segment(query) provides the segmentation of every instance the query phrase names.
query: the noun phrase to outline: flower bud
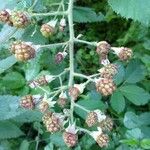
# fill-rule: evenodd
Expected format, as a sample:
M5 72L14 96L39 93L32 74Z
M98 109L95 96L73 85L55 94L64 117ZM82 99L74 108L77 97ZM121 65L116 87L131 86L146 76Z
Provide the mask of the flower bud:
M55 57L55 62L58 64L62 62L67 55L67 53L65 52L58 52Z
M63 32L66 26L66 19L64 18L63 17L60 21L59 31L60 30L62 32Z

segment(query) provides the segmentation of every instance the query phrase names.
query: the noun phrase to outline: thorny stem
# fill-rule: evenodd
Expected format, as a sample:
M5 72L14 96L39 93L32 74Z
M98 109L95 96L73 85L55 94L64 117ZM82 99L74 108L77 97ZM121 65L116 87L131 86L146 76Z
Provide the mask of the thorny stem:
M74 35L73 20L73 2L74 4L73 0L69 0L68 12L68 16L69 30L70 34L69 45L69 53L70 57L69 55L70 65L70 74L69 81L68 85L69 87L73 85L74 75L73 76L74 72ZM73 115L74 107L74 103L73 99L71 99L70 114L71 114L70 119L71 117L71 123L73 123Z

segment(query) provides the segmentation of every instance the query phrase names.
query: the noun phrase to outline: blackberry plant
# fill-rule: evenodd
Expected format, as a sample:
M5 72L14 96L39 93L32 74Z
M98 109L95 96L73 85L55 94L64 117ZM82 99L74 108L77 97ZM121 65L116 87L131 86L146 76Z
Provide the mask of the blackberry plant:
M150 96L144 89L134 84L143 79L143 68L139 67L140 62L133 59L134 55L132 48L128 48L127 45L121 45L109 42L104 39L96 41L88 41L83 33L77 32L75 28L76 22L80 23L99 22L102 20L102 14L97 14L90 8L75 6L81 2L72 0L63 0L59 1L47 0L42 1L34 0L33 3L29 0L25 0L22 2L14 1L14 9L8 7L0 11L0 21L5 25L2 30L2 34L6 33L6 28L11 30L0 42L4 44L6 49L10 51L9 56L5 59L0 61L0 73L4 73L2 80L2 90L4 93L18 95L17 97L5 95L0 97L0 104L3 103L2 113L0 117L0 122L2 121L0 128L0 132L5 125L16 133L10 132L10 136L6 134L6 138L23 136L24 134L28 135L30 133L24 133L18 128L18 124L22 126L26 122L34 122L33 127L38 133L35 138L36 145L31 148L37 150L42 148L40 143L44 145L46 149L66 149L71 148L76 149L91 149L94 143L98 149L115 149L115 145L119 146L120 142L130 146L137 145L126 139L118 140L124 131L120 131L119 120L122 120L122 114L126 109L125 99L130 100L127 102L139 106L144 105L148 103ZM92 74L82 72L78 66L76 58L76 53L80 47L88 47L91 52L94 48L94 53L99 59L97 71ZM130 129L131 126L139 127L134 124L134 114L126 112L124 120L124 125ZM29 141L24 140L21 144L20 149L29 149ZM20 74L10 68L16 63L16 70L19 68ZM113 8L115 2L112 0L107 1ZM141 148L145 143L141 139ZM85 145L89 138L88 148ZM129 132L130 136L134 132L130 130ZM123 12L119 10L121 15ZM137 127L137 132L140 132ZM49 7L44 5L46 3ZM144 118L138 117L142 120Z

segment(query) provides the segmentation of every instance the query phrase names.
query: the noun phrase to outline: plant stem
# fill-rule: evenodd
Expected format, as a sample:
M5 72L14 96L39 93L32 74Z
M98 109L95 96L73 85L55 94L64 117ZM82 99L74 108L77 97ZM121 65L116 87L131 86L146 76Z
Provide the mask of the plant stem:
M69 81L68 85L69 87L73 85L74 77L73 73L74 75L74 35L73 20L73 0L69 0L68 13L68 19L70 36L69 43L69 52L70 68L70 74ZM73 99L71 99L70 114L71 114L70 119L71 117L71 123L73 123L73 115L74 107L74 103Z
M69 13L66 11L58 11L60 12L56 12L42 13L34 13L30 14L32 17L37 16L55 16L58 15L56 16L61 15L59 16L67 15Z
M88 45L95 46L96 47L97 46L97 42L90 42L82 40L80 40L76 38L74 38L74 42L79 43L87 44Z
M49 48L60 47L67 44L67 42L64 42L62 43L51 44L45 45L39 45L39 48Z
M78 77L85 78L89 80L94 82L94 80L89 76L87 76L83 74L78 73L74 73L74 76Z

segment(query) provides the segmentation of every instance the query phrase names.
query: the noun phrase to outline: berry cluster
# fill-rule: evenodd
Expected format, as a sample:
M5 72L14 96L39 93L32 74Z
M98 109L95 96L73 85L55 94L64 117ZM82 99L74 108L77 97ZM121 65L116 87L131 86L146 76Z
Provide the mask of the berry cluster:
M96 111L92 111L88 113L86 119L86 123L88 126L89 127L96 126L98 127L98 131L95 131L92 133L94 138L95 138L97 142L100 147L107 146L109 141L109 138L107 134L102 132L108 131L107 132L112 130L113 126L113 122L111 118L107 116L99 110L94 110Z
M26 12L18 11L13 11L6 9L7 10L2 10L0 13L0 21L4 23L8 23L6 24L13 26L17 28L23 28L27 26L29 23L30 25L30 18L29 18L27 13Z

